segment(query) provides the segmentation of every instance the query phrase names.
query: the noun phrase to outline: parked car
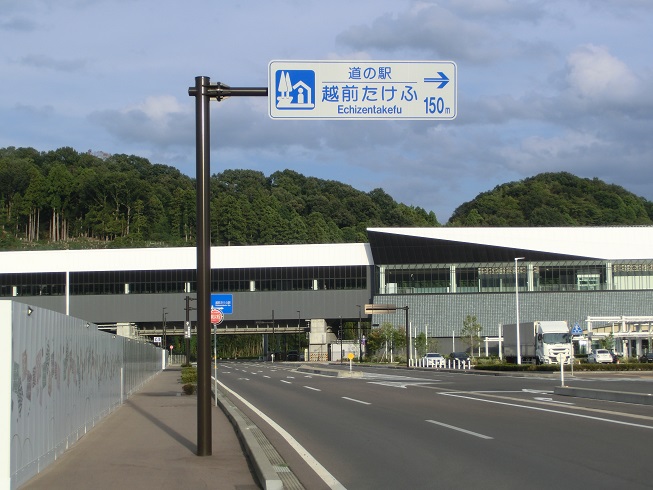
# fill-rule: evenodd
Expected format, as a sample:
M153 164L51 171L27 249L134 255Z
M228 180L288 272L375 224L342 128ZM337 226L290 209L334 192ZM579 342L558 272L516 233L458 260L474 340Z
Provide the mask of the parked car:
M440 367L444 366L445 362L445 358L439 353L428 353L423 357L424 367Z
M449 359L453 360L457 360L462 362L466 362L470 359L469 355L465 352L451 352L453 353L449 354Z
M613 357L607 349L593 349L589 354L587 359L588 363L613 363Z
M300 356L298 352L299 351L293 350L289 351L288 352L286 358L287 361L296 362L296 361L300 361Z
M640 362L645 363L653 362L653 352L648 352L640 357Z

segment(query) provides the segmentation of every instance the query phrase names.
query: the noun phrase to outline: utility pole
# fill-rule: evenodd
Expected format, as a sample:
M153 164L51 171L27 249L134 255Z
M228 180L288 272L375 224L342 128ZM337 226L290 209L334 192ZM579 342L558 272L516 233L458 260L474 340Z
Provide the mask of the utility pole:
M186 360L186 364L190 365L191 361L190 352L191 329L190 318L190 310L196 310L196 308L190 306L190 301L196 301L196 299L186 295L185 300L185 338Z

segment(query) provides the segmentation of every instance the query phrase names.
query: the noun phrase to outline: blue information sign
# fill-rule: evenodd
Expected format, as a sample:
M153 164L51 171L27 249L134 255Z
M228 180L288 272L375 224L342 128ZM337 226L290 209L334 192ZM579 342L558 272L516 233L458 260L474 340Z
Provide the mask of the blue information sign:
M211 308L216 309L222 310L223 314L233 314L233 294L211 294Z
M276 61L269 62L268 83L268 96L269 114L272 119L376 120L385 119L441 120L453 120L457 114L457 65L452 61L394 61L370 60Z

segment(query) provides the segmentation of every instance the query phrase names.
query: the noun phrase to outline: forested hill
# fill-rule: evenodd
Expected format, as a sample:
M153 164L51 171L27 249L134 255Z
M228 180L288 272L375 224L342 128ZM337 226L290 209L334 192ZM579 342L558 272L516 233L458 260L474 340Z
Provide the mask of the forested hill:
M584 179L565 172L558 173L544 173L520 181L508 183L498 186L491 191L480 194L473 200L465 203L457 208L447 224L449 226L505 226L509 227L568 226L653 225L653 203L629 192L620 186L607 184L599 179Z
M41 153L33 148L0 148L0 250L30 247L89 247L172 246L195 244L196 216L195 181L172 167L153 163L138 156L79 153L70 147ZM380 188L367 193L340 182L307 177L289 170L276 172L269 176L250 170L228 170L211 177L211 214L212 244L229 245L366 242L366 227L405 226L439 226L435 213L398 203Z

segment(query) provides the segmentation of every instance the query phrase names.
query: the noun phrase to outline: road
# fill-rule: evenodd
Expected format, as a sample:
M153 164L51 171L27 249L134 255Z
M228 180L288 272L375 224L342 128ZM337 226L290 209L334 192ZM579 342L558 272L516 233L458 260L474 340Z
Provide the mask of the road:
M316 375L295 371L299 364L233 361L218 363L218 380L239 396L229 397L258 424L306 488L378 489L383 488L540 488L651 488L650 447L653 436L653 408L645 406L557 396L552 389L561 382L551 377L496 377L432 371L391 370L386 368L355 367L364 377L355 379ZM653 378L607 376L567 381L604 389L620 389L631 384L653 390ZM301 455L305 451L325 469L321 477ZM285 439L262 418L270 418L289 434ZM255 407L260 414L247 407L240 397ZM335 485L329 478L335 479L341 486Z

